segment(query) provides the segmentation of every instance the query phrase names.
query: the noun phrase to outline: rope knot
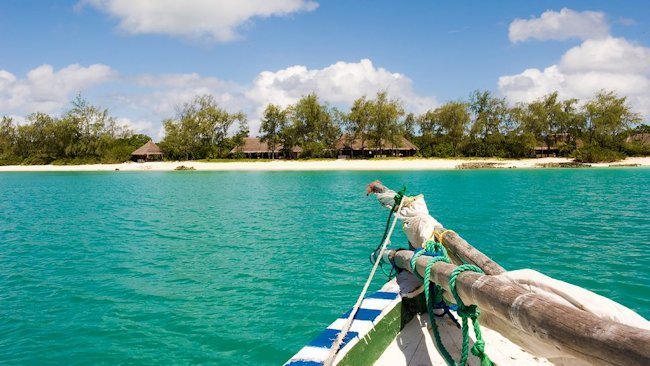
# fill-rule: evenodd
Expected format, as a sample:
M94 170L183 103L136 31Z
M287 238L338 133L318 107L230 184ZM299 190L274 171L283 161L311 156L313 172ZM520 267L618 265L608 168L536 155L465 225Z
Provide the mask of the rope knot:
M471 349L471 353L475 356L480 358L484 355L484 351L485 343L483 340L477 340L474 344Z
M479 313L479 312L476 305L471 305L467 306L459 306L457 310L457 313L460 317L465 318L470 318L473 320L477 318Z
M404 185L401 190L396 193L394 197L395 207L393 207L393 211L395 211L395 208L400 204L402 200L405 196L406 192L406 188Z

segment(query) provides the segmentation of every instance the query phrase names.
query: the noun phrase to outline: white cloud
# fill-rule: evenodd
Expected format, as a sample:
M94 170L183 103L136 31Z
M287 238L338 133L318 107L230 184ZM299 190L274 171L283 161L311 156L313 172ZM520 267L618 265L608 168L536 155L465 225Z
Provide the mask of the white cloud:
M239 84L195 73L167 74L120 75L106 65L92 65L88 67L72 65L57 71L46 65L35 68L24 78L18 78L8 71L0 70L0 111L18 116L38 111L57 114L64 110L76 93L81 92L94 104L109 108L109 113L117 118L118 123L129 127L137 132L160 138L160 127L163 119L174 117L179 106L190 101L198 95L209 94L213 96L220 107L230 112L242 111L247 114L252 134L256 134L259 128L260 116L268 103L275 103L284 106L295 103L304 95L313 92L318 94L322 102L346 108L357 98L365 95L372 99L378 91L387 91L391 98L398 98L403 101L407 110L419 113L437 106L436 98L429 96L422 96L414 90L412 81L405 75L374 66L370 60L365 59L355 63L338 62L321 69L312 69L298 65L275 71L264 71L248 84ZM108 82L112 83L108 89L104 84Z
M318 94L322 102L349 107L355 99L365 95L372 98L379 91L386 90L390 96L400 98L409 111L422 112L437 105L435 98L418 95L413 88L412 81L403 74L390 72L382 68L375 67L370 60L365 59L355 63L338 62L321 69L312 69L299 65L292 66L276 71L263 71L248 85L237 84L212 77L205 77L195 73L188 74L144 75L132 78L139 88L145 88L140 93L120 96L123 102L138 110L146 110L155 114L157 120L174 116L178 106L202 94L212 94L219 106L230 112L242 111L247 114L252 135L257 133L262 113L268 103L274 103L285 107L296 102L304 95L313 92Z
M587 40L580 45L569 50L562 56L560 63L563 70L567 72L582 71L596 71L601 72L624 73L646 74L650 73L650 48L636 45L623 38L606 37L608 38L596 40Z
M596 92L602 89L615 91L618 95L627 97L635 111L644 115L646 119L650 118L650 48L634 44L622 38L615 38L610 37L598 40L588 40L579 45L568 50L562 57L559 64L550 66L542 70L538 69L528 69L519 74L500 77L498 83L500 92L511 102L531 101L554 91L558 91L562 97L585 100L593 97Z
M153 128L153 124L151 121L143 120L132 120L128 118L122 117L116 119L116 123L121 126L125 127L131 130L136 133L146 133Z
M142 93L128 96L124 100L140 108L152 111L161 118L173 117L178 106L190 101L198 95L211 94L220 106L230 111L237 111L246 107L243 95L243 87L237 84L225 81L212 77L203 77L196 73L182 74L141 75L134 78L136 85L146 90Z
M77 64L73 64L59 70L55 71L52 66L47 64L28 71L26 78L18 78L13 74L5 70L0 70L0 110L18 113L30 113L38 111L48 113L60 110L64 105L68 103L74 93L79 93L91 87L116 78L116 72L106 65L96 64L84 67Z
M533 17L529 19L516 19L509 25L509 38L511 42L521 42L529 39L546 40L565 40L575 38L583 40L590 39L596 39L606 37L609 33L609 28L604 12L588 11L579 12L566 8L562 8L559 12L550 10L545 12L538 18Z
M254 18L262 18L274 16L284 16L298 12L315 10L318 6L316 2L309 0L240 0L236 1L226 0L158 0L154 1L146 0L83 0L78 4L82 6L88 4L109 14L119 19L119 29L131 34L163 34L211 41L224 42L231 41L238 38L237 30L248 23Z
M356 63L339 62L321 69L309 69L304 66L296 65L275 72L267 71L260 73L246 95L258 105L258 109L264 108L268 103L272 103L286 106L294 103L304 95L314 92L324 101L329 103L350 105L356 99L364 95L372 98L379 91L387 91L390 96L400 98L406 105L407 109L417 112L421 112L433 107L437 104L435 98L420 96L413 89L412 81L403 74L390 72L383 68L376 68L369 59L364 59Z

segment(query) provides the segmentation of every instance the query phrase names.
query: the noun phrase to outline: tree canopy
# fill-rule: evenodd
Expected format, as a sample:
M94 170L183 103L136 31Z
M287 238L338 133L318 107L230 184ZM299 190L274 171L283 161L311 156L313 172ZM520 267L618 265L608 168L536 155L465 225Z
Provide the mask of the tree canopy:
M0 164L51 164L109 163L122 162L128 160L132 151L150 139L148 136L134 134L130 129L117 124L115 119L104 109L91 104L79 95L72 102L71 108L63 113L62 117L56 117L40 112L36 112L26 117L26 123L18 125L9 117L3 117L0 126Z
M163 121L163 125L165 132L165 137L160 144L168 157L180 159L195 159L218 158L226 157L231 149L248 134L248 127L245 114L241 112L230 113L219 107L212 95L199 95L189 102L182 105L178 110L176 118L170 118ZM235 122L240 123L239 133L235 135L235 140L229 136L229 131Z
M419 146L419 156L489 156L515 158L547 155L572 156L581 161L613 160L628 154L649 154L650 150L641 139L630 139L630 135L648 133L650 127L641 124L642 117L633 111L627 99L605 90L596 93L592 99L581 102L573 98L564 99L555 91L528 103L520 103L510 106L505 99L494 96L491 92L478 90L471 93L467 101L451 101L420 114L407 113L400 100L391 98L386 91L380 91L372 98L363 95L354 101L348 111L342 111L321 102L317 94L311 92L285 108L272 104L267 105L261 118L259 136L270 148L273 157L282 147L285 158L296 156L291 152L296 146L300 148L300 157L334 157L337 153L337 142L345 135L344 144L360 146L361 151L372 148L383 154L401 143L404 137ZM11 117L5 116L0 120L0 164L27 164L120 162L129 159L130 153L150 138L144 135L138 135L116 122L107 109L95 106L79 96L71 102L71 107L59 117L37 112L28 115L25 122L17 125ZM167 159L202 159L236 157L242 154L229 154L235 147L242 146L249 133L247 117L243 112L230 112L220 107L212 95L199 95L190 101L179 106L176 115L163 121L165 136L160 143Z

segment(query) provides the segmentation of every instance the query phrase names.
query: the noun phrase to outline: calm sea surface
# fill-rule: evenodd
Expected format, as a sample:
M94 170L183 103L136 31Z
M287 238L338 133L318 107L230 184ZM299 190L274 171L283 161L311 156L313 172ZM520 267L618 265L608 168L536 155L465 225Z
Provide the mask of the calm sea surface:
M365 184L377 178L396 189L405 184L411 194L424 193L433 215L508 269L531 268L603 294L650 318L650 168L613 169L398 172L117 172L95 173L0 173L0 364L178 364L197 363L266 365L281 364L345 310L352 305L370 269L367 256L381 238L387 212L364 193ZM395 231L394 245L406 244L403 233ZM381 285L383 275L378 275L375 287Z

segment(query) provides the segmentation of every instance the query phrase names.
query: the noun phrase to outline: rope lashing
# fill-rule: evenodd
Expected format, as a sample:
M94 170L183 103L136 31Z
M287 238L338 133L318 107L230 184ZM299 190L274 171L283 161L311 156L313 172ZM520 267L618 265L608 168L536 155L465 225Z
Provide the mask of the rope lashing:
M466 365L469 353L469 341L468 318L472 319L473 326L476 337L476 341L471 349L471 353L480 359L482 366L493 366L494 364L485 353L485 343L482 336L478 319L480 312L475 305L466 306L460 298L455 288L456 280L459 274L464 271L472 271L482 273L481 269L476 266L466 263L454 269L450 277L449 286L458 307L457 313L462 319L462 346L460 360L457 364L442 342L441 336L436 322L434 310L438 304L442 304L445 311L457 325L458 323L450 312L443 295L444 289L439 285L431 282L431 272L435 263L442 262L451 263L446 249L443 243L444 237L449 233L456 233L452 230L446 229L441 232L434 231L429 239L422 244L422 249L416 250L409 263L412 273L418 278L424 282L424 294L429 315L429 319L436 344L446 363L450 366ZM370 260L374 263L374 267L363 291L359 298L358 305L362 299L368 284L381 260L381 256L387 245L395 225L397 217L391 222L393 215L401 209L404 204L405 192L406 188L404 187L394 195L394 203L389 213L381 243L377 247L370 256ZM356 312L357 305L355 305L343 330L339 334L331 349L325 364L331 365L344 335L347 331ZM425 265L424 277L420 276L416 267L418 258L424 255L432 258ZM392 270L387 275L391 278ZM386 274L382 265L381 270Z
M410 266L413 274L418 278L423 281L424 281L424 277L420 276L416 269L416 263L418 258L426 253L425 249L421 249L415 251L410 261Z
M450 275L449 284L450 289L458 307L457 313L462 319L462 330L463 338L461 358L459 364L465 366L468 355L468 345L469 341L468 326L468 318L472 320L476 341L471 349L471 353L480 359L482 366L491 366L494 364L485 353L485 343L482 337L479 320L480 310L474 305L465 305L456 290L456 281L459 274L465 271L471 271L483 274L483 271L477 266L469 264L464 264L454 269Z
M442 289L439 285L430 283L424 285L424 293L427 307L427 311L429 315L429 320L437 347L443 357L448 365L456 365L452 357L447 350L442 341L435 317L434 308L434 303L438 303L442 298ZM450 261L447 257L439 256L433 258L427 262L424 273L424 278L428 281L430 278L433 265L438 262L450 263ZM433 299L431 297L430 289L433 284L434 288Z
M391 220L395 212L399 211L399 208L401 208L402 202L406 192L406 186L403 186L401 190L396 193L394 197L394 203L388 215L385 226L385 229L380 242L373 252L372 251L369 257L370 262L374 264L377 258L377 253L386 239L388 235ZM383 266L383 262L381 262L380 267L383 273L390 279L392 279L395 266L387 273Z
M435 230L433 234L439 243L443 243L444 236L448 233L455 233L456 232L450 229L447 229L445 230L439 234L438 234Z
M439 262L451 263L441 239L438 242L429 240L422 244L424 248L416 251L411 259L410 264L413 273L419 278L425 282L424 292L430 324L436 345L446 363L451 366L465 365L469 354L469 343L468 318L472 319L473 326L476 337L476 341L471 349L471 353L481 360L481 366L493 366L492 362L485 353L485 343L483 339L478 318L480 313L475 305L466 306L460 298L455 288L457 277L462 271L471 271L482 273L481 269L474 265L464 264L458 267L452 272L449 283L450 288L458 307L457 313L462 319L462 345L460 362L456 363L442 342L438 326L435 319L434 309L436 304L445 303L443 297L444 289L437 284L430 282L433 266ZM424 255L432 257L425 266L424 277L420 276L416 268L417 259ZM442 239L445 233L454 231L448 230L436 238Z

